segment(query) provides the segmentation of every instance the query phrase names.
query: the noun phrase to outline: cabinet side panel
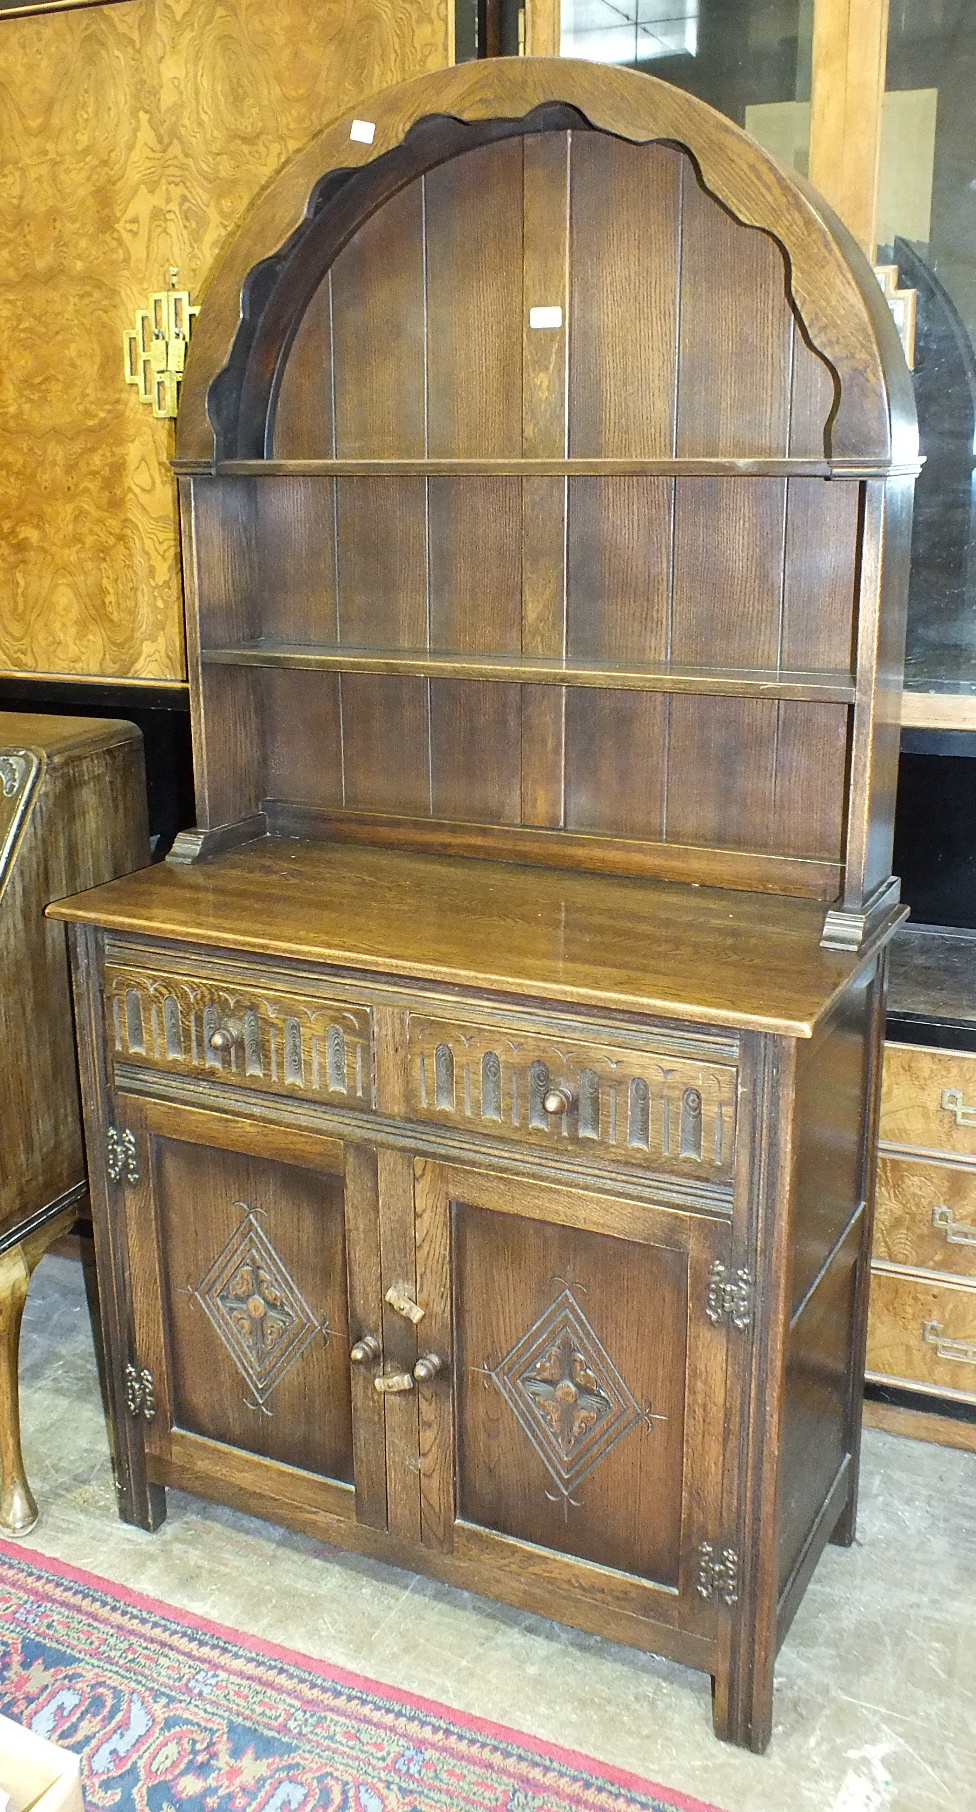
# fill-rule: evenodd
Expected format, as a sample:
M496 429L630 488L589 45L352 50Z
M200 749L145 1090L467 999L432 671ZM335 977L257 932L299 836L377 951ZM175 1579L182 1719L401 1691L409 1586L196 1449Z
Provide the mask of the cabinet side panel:
M792 1223L790 1314L795 1315L833 1249L862 1202L863 1128L870 1068L869 1027L871 975L861 977L845 994L827 1023L812 1040L797 1042L796 1115Z
M780 1592L785 1587L813 1531L848 1454L848 1408L861 1234L860 1221L852 1228L790 1330L786 1359L786 1380L780 1451L781 1472L778 1555Z

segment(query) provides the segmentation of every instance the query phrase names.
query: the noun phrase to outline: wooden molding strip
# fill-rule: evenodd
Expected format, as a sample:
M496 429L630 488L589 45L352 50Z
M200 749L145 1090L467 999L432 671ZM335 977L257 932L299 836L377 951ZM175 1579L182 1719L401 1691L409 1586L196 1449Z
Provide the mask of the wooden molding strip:
M901 726L947 730L976 731L976 693L958 694L903 690L901 704Z

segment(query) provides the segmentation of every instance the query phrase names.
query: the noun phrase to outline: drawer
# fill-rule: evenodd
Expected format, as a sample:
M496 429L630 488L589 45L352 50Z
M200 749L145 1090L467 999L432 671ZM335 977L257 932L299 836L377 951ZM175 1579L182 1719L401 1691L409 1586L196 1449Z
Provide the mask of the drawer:
M248 989L198 975L159 973L133 966L107 966L105 973L106 1013L117 1059L260 1090L293 1093L349 1106L368 1108L373 1104L372 1063L372 1017L370 1008L280 989L263 990L258 980Z
M880 1133L883 1142L976 1158L976 1055L886 1042L884 1054Z
M714 1181L731 1179L734 1149L737 1071L735 1067L595 1042L552 1039L534 1033L409 1016L408 1110L413 1118L482 1132L497 1137L678 1172ZM566 1105L549 1112L545 1102L552 1092L561 1093Z
M879 1162L873 1255L875 1259L912 1268L950 1273L960 1278L976 1280L976 1170L914 1158L907 1159L882 1154Z
M976 1402L976 1285L935 1281L876 1270L872 1273L868 1332L867 1371L871 1379L914 1386L938 1394L950 1393Z

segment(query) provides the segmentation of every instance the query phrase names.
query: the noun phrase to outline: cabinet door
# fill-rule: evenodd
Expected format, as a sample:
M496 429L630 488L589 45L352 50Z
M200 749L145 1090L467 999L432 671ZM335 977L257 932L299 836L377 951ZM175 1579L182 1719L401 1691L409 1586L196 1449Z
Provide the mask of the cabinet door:
M137 1343L135 1412L151 1410L145 1433L150 1472L160 1480L278 1517L289 1500L298 1508L385 1526L385 1498L381 1469L358 1456L382 1451L382 1405L368 1388L358 1392L355 1417L349 1346L367 1320L375 1321L378 1277L369 1272L370 1216L375 1220L375 1190L356 1186L362 1153L346 1153L338 1140L193 1108L122 1096L119 1116L133 1136L135 1177L124 1192ZM142 1370L150 1372L152 1402L139 1390Z
M715 1595L701 1593L702 1563L719 1552L727 1333L709 1318L711 1265L728 1260L729 1229L725 1222L494 1174L418 1161L415 1170L418 1300L426 1310L418 1340L445 1361L437 1377L419 1387L422 1540L522 1584L518 1599L573 1622L573 1601L587 1597L610 1610L707 1637L714 1631Z

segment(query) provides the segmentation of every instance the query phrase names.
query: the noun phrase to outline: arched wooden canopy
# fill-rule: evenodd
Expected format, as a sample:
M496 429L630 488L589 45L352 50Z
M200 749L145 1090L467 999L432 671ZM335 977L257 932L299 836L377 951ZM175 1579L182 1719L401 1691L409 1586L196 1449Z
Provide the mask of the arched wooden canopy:
M195 328L184 377L177 433L177 459L209 462L215 458L215 424L221 427L220 456L260 457L253 424L274 392L275 374L295 330L296 290L310 294L325 267L377 206L419 175L490 139L582 124L639 145L659 140L688 150L705 187L740 223L772 234L785 256L790 297L805 337L834 372L836 395L825 447L833 461L868 466L912 466L917 459L917 429L910 379L886 302L862 252L822 198L749 139L738 127L696 98L637 72L567 59L494 59L423 76L380 94L331 125L288 163L258 199L212 275ZM350 135L357 118L374 127L370 144Z

